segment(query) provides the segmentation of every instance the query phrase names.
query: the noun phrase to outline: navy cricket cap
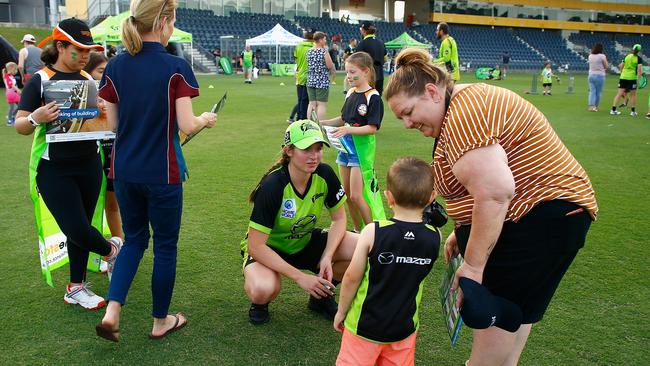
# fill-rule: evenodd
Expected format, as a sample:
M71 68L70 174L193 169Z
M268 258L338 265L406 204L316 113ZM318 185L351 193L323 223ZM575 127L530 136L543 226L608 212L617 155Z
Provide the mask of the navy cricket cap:
M485 329L491 326L495 326L510 332L516 332L522 323L523 315L521 308L514 303L502 297L493 295L486 287L468 278L462 277L458 280L463 293L463 302L460 312L464 323L469 327L475 329Z
M364 30L376 29L374 22L370 21L363 21L361 24L361 28L366 29Z

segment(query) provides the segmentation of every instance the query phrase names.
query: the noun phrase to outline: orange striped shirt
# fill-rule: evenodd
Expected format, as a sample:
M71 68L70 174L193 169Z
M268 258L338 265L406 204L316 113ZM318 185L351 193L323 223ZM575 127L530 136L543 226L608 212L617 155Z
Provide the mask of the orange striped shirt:
M459 224L470 224L472 218L473 198L454 176L452 168L458 159L467 151L497 143L505 150L515 183L515 191L505 219L517 222L539 202L559 199L575 203L583 207L595 220L598 209L592 185L586 173L559 138L544 115L532 104L512 91L499 87L478 83L467 87L456 94L451 101L441 129L433 164L436 179L435 188L445 200L449 216Z

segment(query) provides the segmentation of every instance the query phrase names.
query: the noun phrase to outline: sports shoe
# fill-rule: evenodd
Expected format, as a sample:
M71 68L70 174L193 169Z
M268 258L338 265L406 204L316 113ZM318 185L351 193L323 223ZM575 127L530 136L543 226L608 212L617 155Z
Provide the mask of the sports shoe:
M335 300L333 296L324 297L320 299L310 296L308 304L308 308L313 311L321 313L329 319L333 320L338 310L338 305Z
M107 304L104 298L95 294L94 292L90 290L90 283L85 282L81 285L72 287L69 283L66 288L66 293L64 296L64 302L67 304L77 304L84 308L88 310L95 310L103 307Z
M109 256L104 258L108 265L107 272L109 281L112 279L112 275L116 259L123 245L123 240L119 237L111 237L108 241L111 245L113 249L112 250Z
M650 119L650 112L646 114L645 117L646 119Z
M102 260L100 260L100 273L102 274L106 274L108 271L108 263L106 261Z
M625 103L623 103L619 105L618 108L623 108L627 107L627 104Z
M639 116L637 115L639 114L635 111L631 111L633 112L630 112L630 116L635 117Z
M287 123L290 124L296 121L295 120L295 119L290 117L287 119Z
M622 113L619 111L610 110L610 115L619 115Z
M251 303L249 310L249 320L252 324L256 325L260 325L266 323L270 320L270 317L268 309L268 304L257 304Z

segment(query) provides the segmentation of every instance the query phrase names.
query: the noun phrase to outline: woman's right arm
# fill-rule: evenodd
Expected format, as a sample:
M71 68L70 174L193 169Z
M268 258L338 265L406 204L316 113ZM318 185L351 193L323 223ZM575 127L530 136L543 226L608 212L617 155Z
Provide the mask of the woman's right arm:
M191 98L189 97L185 97L177 98L175 102L176 106L176 113L179 129L188 136L204 127L212 128L217 120L217 115L214 113L204 112L199 116L194 115L192 107Z
M19 134L26 135L31 135L36 128L28 121L28 116L32 113L32 118L39 124L45 123L57 119L59 114L59 109L55 101L51 102L38 108L32 112L23 110L18 110L16 114L16 118L14 127Z
M312 296L319 298L332 295L330 291L324 288L326 286L334 287L331 283L325 279L304 273L292 266L284 260L274 251L265 244L269 235L253 228L249 226L248 241L248 254L261 264L289 278L295 282Z

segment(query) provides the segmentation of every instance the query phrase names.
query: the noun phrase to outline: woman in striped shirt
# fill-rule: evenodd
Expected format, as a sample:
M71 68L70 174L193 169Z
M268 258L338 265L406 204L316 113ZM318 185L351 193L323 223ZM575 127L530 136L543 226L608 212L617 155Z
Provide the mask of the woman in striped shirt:
M445 199L449 215L455 222L455 229L445 243L445 259L461 252L465 261L456 273L453 289L458 289L458 278L466 277L484 285L495 295L502 297L518 305L523 315L522 325L512 333L494 326L474 331L474 340L469 365L516 365L531 330L531 325L541 319L561 279L584 242L588 229L598 210L591 182L583 169L560 140L543 114L527 101L509 90L481 83L456 85L445 71L433 65L427 53L413 49L406 49L396 59L397 68L385 92L386 99L397 118L402 120L406 128L418 129L425 136L435 138L432 166L436 177L435 190Z

